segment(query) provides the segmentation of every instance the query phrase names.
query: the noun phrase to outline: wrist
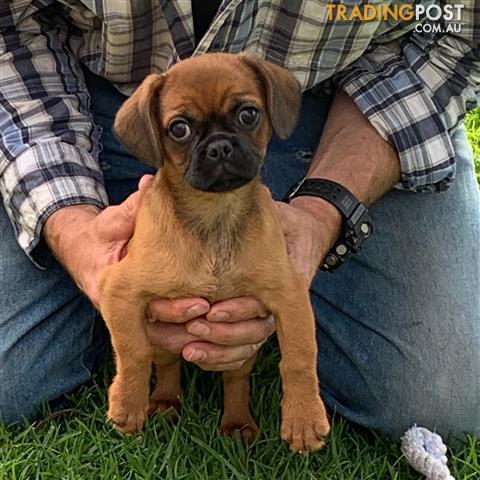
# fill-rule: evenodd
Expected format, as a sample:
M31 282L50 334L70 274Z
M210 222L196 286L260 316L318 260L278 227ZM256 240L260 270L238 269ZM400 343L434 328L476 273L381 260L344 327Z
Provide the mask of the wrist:
M306 195L293 198L289 203L296 208L299 208L309 213L317 222L322 230L323 236L327 238L330 248L340 235L342 224L342 216L336 207L326 200L322 198Z
M49 216L44 226L43 233L49 247L54 255L69 272L79 287L83 289L83 279L86 275L85 271L89 270L88 251L89 238L88 231L92 223L101 211L98 207L91 205L75 205L65 207L58 210Z
M310 178L303 179L288 195L290 202L299 197L317 197L329 203L336 208L341 217L341 221L333 224L332 230L332 222L327 223L330 227L330 233L334 232L335 236L329 237L335 241L330 243L328 252L321 266L322 270L332 271L337 269L351 256L359 252L364 241L371 236L372 224L368 210L349 189L335 181L322 178ZM309 200L307 205L312 209L313 201ZM324 214L326 208L322 205L320 211Z

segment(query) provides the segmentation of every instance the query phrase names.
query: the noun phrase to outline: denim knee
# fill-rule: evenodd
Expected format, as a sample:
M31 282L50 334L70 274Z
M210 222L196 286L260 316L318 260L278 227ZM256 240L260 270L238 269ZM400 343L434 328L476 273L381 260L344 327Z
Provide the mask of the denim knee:
M101 355L105 353L106 337L103 324L96 315L93 306L83 296L79 294L45 317L43 311L38 308L24 312L16 312L15 316L0 323L0 421L6 424L21 423L23 419L32 420L40 414L45 403L59 398L75 389L89 379L94 365Z
M461 438L465 432L480 436L480 388L478 376L480 369L480 355L473 355L467 363L463 357L462 371L457 375L453 372L438 370L431 365L417 366L405 366L401 373L393 371L390 378L386 379L387 389L382 393L381 414L372 419L372 426L397 441L404 432L415 424L435 431L450 441Z
M0 422L6 425L10 425L23 422L26 419L33 419L38 413L39 401L28 394L34 386L31 382L32 380L27 372L18 369L15 360L7 353L1 350L0 355L1 360L0 365Z
M433 318L425 313L422 332L407 342L405 332L399 339L395 337L408 322L404 316L404 326L393 330L384 329L381 336L351 317L337 317L335 322L324 320L333 317L331 306L324 304L323 313L317 321L317 336L319 348L319 365L320 383L325 402L339 414L358 424L375 429L395 440L399 439L407 429L416 424L437 432L446 438L461 438L464 432L480 435L480 385L478 373L480 369L480 354L478 348L478 332L469 326L466 318L459 317L452 323L441 317ZM449 333L448 325L458 330L463 326L466 335ZM479 317L469 320L475 322Z

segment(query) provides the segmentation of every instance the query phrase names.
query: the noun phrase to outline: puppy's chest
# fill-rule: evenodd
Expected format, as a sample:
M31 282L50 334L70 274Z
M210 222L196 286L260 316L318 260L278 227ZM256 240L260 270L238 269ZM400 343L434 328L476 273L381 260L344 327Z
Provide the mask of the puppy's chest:
M180 225L171 226L172 219L163 223L156 221L154 229L136 232L138 248L133 249L133 263L139 266L134 270L144 272L143 291L149 296L161 296L173 298L200 296L212 301L244 295L255 295L263 289L271 288L282 268L282 262L277 258L278 248L272 249L272 230L265 228L256 211L257 216L251 214L241 227L229 228L227 221L217 223L217 228L209 229L188 229Z
M183 270L177 274L180 282L174 285L174 296L201 296L211 301L215 301L239 295L250 294L251 283L249 279L249 267L242 258L241 252L233 248L218 248L220 244L216 244L204 250L200 256L196 256L186 259L182 262Z

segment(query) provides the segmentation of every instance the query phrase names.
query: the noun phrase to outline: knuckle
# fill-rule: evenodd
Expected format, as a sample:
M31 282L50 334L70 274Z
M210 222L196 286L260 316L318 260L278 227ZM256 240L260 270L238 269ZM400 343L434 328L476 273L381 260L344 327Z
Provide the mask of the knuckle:
M196 363L201 369L208 371L223 371L234 370L240 368L245 363L244 359L243 361L224 362L212 363L208 363L204 361Z
M265 322L264 325L264 333L265 339L267 338L274 333L275 329L275 325L273 319L272 320L270 316Z
M251 343L251 344L244 345L241 347L239 349L234 357L231 361L234 362L244 362L253 355L256 353L255 344Z
M251 318L262 318L264 315L265 317L265 311L262 306L263 305L259 304L255 299L255 303L252 306L249 313L250 313Z
M181 353L183 349L183 344L175 343L170 346L171 347L166 349L172 353L179 354L181 354Z
M218 343L223 344L230 343L231 341L231 335L227 329L221 328L217 328L219 329L215 329L212 333L212 341L213 339Z
M246 360L242 360L244 361L239 361L231 363L225 366L229 368L223 368L225 369L232 370L236 370L240 368L244 365Z
M168 337L162 337L157 345L158 346L165 349L169 351L173 351L174 347L174 343L172 339Z
M205 371L218 371L218 370L215 365L207 364L203 362L196 362L196 365Z
M176 353L177 354L181 353L181 352L183 348L183 344L174 336L167 336L162 339L162 344L160 345L159 346L172 353Z
M157 308L155 314L154 314L156 318L160 321L168 323L175 323L176 317L175 313L173 309L166 306L167 305L162 305Z
M125 200L122 206L123 206L122 213L124 213L126 217L129 217L134 211L136 207L137 197L134 193Z
M226 352L226 348L214 345L210 345L210 348L206 347L205 350L207 353L206 358L202 359L201 362L204 365L209 365L210 367L224 363L228 360L228 352Z
M147 307L146 313L148 318L152 321L162 321L163 314L162 316L162 314L164 309L162 307L160 303L156 300L155 301L151 301Z
M145 309L144 315L145 319L148 323L152 323L156 320L152 310L150 307L150 305L148 305Z
M257 302L256 305L256 312L258 316L258 317L266 319L270 314L269 313L264 307L261 303Z
M250 348L249 347L248 357L250 357L256 353L259 349L261 345L261 343L257 343L249 346Z
M175 302L168 299L157 298L157 299L151 301L149 307L150 313L153 318L158 321L163 321L173 323L177 321L181 315L181 309L178 303Z
M229 350L225 348L220 348L215 351L214 355L212 355L211 359L212 363L218 364L227 362L229 358Z
M211 370L216 371L229 371L236 370L242 367L245 362L243 361L238 361L234 362L216 365L213 369L212 367Z

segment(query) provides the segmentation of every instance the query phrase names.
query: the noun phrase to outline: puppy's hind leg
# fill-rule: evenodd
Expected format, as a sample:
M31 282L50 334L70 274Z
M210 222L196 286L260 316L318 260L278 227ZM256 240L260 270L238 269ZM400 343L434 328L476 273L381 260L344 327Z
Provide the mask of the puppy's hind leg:
M253 355L240 369L223 372L224 400L224 413L221 422L220 430L223 435L232 436L238 430L243 440L247 442L253 441L258 435L259 429L250 412L249 404L250 398L250 375L257 355Z
M102 303L102 315L109 330L115 356L116 374L109 390L109 403L108 418L117 429L125 433L133 433L141 430L147 415L149 404L149 385L153 355L153 348L146 335L144 305L136 302L134 297L129 301L116 297Z
M180 370L181 362L179 355L175 355L160 349L155 349L154 360L156 371L156 385L150 397L150 405L149 414L160 413L173 407L177 413L180 409L181 383L181 374Z

